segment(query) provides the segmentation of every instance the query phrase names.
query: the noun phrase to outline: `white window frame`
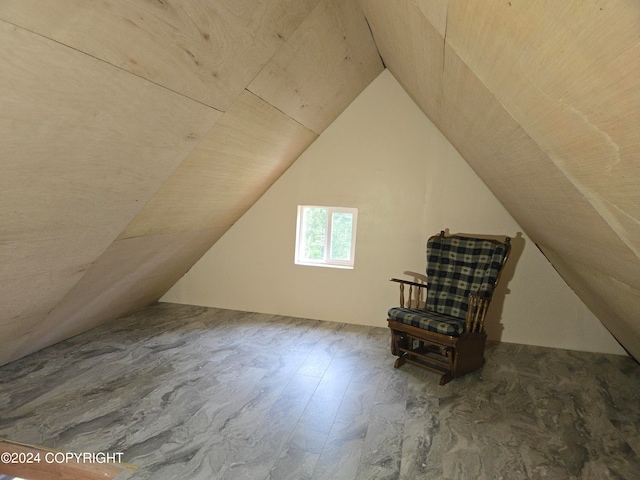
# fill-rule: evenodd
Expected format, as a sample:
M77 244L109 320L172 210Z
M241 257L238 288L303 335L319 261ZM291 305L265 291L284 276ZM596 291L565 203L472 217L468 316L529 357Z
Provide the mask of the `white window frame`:
M355 254L357 223L358 209L350 207L335 207L312 205L299 205L297 215L296 241L295 252L295 264L301 265L329 267L347 269L353 269L355 264ZM305 226L304 217L304 210L308 208L319 208L327 210L327 220L325 234L325 255L324 259L318 260L305 258L304 251L304 230ZM339 260L330 258L332 233L332 224L331 220L334 213L347 213L352 214L351 246L349 260Z

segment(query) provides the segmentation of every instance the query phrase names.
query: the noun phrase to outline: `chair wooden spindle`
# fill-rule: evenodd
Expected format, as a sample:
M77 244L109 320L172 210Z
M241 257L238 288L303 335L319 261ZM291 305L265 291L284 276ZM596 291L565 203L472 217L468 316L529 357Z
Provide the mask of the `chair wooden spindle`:
M481 313L479 319L479 325L477 331L481 331L484 330L484 322L486 314L488 309L489 303L490 303L488 299L484 299L482 300L482 304Z
M478 329L478 324L481 313L483 302L481 299L477 299L475 303L475 312L472 330L474 332L480 331Z
M475 306L475 297L471 296L469 296L468 308L467 313L465 325L465 330L466 332L470 332L472 327L472 319Z

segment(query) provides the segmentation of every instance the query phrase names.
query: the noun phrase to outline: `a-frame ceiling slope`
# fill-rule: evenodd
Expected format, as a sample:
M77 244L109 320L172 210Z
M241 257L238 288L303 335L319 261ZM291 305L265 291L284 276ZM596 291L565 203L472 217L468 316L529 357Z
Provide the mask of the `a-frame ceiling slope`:
M640 357L640 234L638 204L639 21L637 1L570 1L564 2L407 0L230 0L156 1L7 0L0 3L0 155L4 171L0 181L0 305L0 365L157 300L210 247L383 69L380 55L401 84L469 162L587 304L635 357Z
M4 171L0 180L0 265L0 365L158 300L197 261L384 68L358 1L350 0L207 0L180 1L110 0L95 3L80 0L11 0L0 2L0 157Z
M378 48L387 67L426 114L438 126L550 260L560 274L634 358L640 358L640 2L626 0L542 2L523 0L400 0L393 2L362 0Z

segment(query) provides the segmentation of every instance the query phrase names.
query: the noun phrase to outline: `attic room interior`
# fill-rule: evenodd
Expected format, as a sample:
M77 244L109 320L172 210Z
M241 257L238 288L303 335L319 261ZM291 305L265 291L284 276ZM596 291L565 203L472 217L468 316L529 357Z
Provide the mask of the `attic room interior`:
M151 1L7 0L0 2L0 156L2 163L0 215L0 478L273 479L635 478L640 470L640 158L640 4L632 0L567 0L562 2L514 0L238 0ZM486 318L487 344L482 368L439 386L437 374L410 364L395 369L386 312L399 301L391 276L424 281L426 238L440 233L511 238L511 249ZM295 263L297 214L300 205L357 208L354 268L328 268ZM117 456L108 473L95 458L99 453ZM72 454L89 453L92 461L80 462Z

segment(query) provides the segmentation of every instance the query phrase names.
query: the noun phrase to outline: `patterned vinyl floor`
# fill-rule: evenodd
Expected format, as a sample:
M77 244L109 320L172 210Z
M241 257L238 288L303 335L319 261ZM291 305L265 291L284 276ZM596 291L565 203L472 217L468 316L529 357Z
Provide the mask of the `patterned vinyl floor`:
M439 387L439 376L409 364L394 370L387 329L173 304L156 304L128 317L0 367L0 438L70 452L121 453L122 461L140 466L131 479L296 479L573 479L640 478L640 366L627 357L501 343L488 345L484 369Z

